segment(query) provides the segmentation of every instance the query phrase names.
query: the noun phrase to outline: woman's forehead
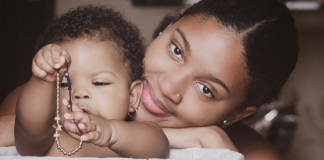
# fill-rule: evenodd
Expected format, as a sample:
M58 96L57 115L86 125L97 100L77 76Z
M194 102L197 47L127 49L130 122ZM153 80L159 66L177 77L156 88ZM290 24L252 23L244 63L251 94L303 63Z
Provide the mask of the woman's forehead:
M191 34L197 36L196 39L200 34L199 39L200 37L203 41L204 39L207 41L209 37L219 37L227 39L235 40L237 44L238 43L241 43L239 38L234 29L229 28L222 25L216 18L197 15L195 16L187 16L182 18L174 24L174 27L179 28L189 33L186 34Z

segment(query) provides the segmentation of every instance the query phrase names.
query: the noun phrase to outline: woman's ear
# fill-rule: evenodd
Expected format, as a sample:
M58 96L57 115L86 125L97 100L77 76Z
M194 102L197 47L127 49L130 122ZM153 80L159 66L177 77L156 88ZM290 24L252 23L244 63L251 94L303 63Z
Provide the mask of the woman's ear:
M255 106L249 106L244 109L242 110L235 111L228 117L223 121L225 122L220 125L222 126L220 127L225 128L231 124L232 124L238 121L255 113L257 109L257 107ZM225 121L226 119L226 123Z
M130 87L130 102L129 111L130 113L135 112L138 108L140 102L143 89L143 82L141 80L137 80L133 82L132 83Z

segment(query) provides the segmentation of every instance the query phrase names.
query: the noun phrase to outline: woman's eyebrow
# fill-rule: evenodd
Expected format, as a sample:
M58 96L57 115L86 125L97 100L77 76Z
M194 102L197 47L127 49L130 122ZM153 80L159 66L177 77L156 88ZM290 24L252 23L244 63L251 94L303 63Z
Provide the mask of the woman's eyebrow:
M185 34L178 28L176 28L176 30L181 36L183 40L188 51L190 51L190 45L186 38Z
M229 94L230 94L230 90L229 89L224 82L223 82L219 79L215 77L211 76L211 80L216 83L222 86L228 93Z

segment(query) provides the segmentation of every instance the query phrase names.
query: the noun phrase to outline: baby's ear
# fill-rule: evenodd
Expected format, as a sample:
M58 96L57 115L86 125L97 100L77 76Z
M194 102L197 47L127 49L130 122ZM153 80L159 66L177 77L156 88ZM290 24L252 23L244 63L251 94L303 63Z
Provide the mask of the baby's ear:
M255 113L257 109L257 107L255 106L249 106L244 109L242 110L235 111L229 116L225 119L227 123L222 123L221 126L222 128L226 128L229 125L234 123L238 121Z
M140 102L143 89L143 82L141 80L137 80L133 82L132 83L130 87L130 104L129 111L130 113L135 112L138 108Z

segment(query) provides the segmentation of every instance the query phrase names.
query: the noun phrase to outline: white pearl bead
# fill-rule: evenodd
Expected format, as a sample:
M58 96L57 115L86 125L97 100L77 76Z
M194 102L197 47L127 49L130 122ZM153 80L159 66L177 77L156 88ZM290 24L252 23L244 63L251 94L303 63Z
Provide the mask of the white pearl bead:
M52 136L55 137L60 137L60 134L56 133Z

